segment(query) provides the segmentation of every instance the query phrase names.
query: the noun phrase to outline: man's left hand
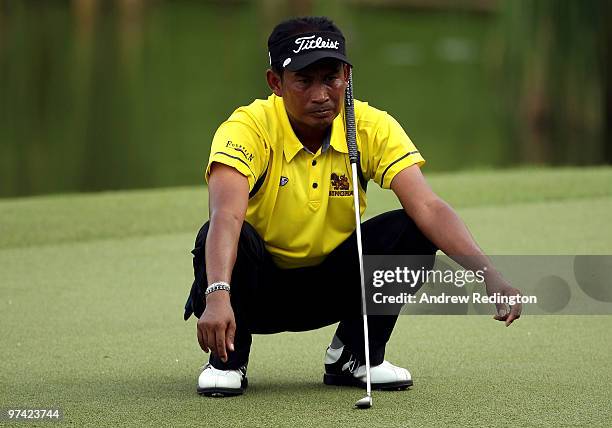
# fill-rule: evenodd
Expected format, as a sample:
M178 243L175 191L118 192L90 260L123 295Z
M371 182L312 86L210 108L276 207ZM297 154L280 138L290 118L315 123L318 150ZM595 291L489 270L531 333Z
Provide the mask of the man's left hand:
M486 280L488 296L492 296L495 292L502 296L518 296L522 295L520 290L511 286L507 281L500 277L495 278L490 278ZM520 317L522 312L522 304L518 302L511 306L503 303L495 304L497 313L494 317L495 320L505 322L506 327Z

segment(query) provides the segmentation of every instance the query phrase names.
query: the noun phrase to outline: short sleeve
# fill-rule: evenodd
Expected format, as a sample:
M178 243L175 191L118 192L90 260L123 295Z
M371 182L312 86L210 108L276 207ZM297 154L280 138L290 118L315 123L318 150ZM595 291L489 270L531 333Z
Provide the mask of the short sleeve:
M373 140L370 146L372 150L370 158L373 174L373 179L383 188L388 189L395 175L404 169L415 164L422 165L426 162L420 153L401 126L393 117L386 113L382 112L377 125Z
M247 124L237 121L228 120L221 125L215 133L211 147L210 155L205 175L206 181L208 182L211 166L213 162L221 163L234 168L243 175L247 177L249 184L249 190L252 190L256 182L264 172L267 165L268 151L260 136Z

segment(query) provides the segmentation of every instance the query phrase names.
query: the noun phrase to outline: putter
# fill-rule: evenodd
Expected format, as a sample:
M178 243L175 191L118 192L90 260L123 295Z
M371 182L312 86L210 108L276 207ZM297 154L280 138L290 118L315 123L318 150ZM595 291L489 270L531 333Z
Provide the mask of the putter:
M347 143L352 171L353 194L355 214L357 247L358 251L360 273L363 321L366 375L366 396L355 403L355 407L362 409L370 408L372 404L370 369L368 324L366 306L366 299L362 250L362 246L360 220L360 211L357 166L359 158L356 141L356 127L354 113L353 91L352 78L352 67L349 76L349 80L345 95L345 116Z

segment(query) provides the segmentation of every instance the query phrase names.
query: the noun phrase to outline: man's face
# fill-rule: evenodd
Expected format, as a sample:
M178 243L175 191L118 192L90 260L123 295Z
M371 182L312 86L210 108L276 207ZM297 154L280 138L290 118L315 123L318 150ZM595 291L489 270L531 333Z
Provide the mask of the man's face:
M282 96L286 110L293 124L301 128L324 129L330 126L335 118L340 112L348 79L348 67L340 61L332 59L323 59L312 64L304 69L293 72L285 69L282 79L270 81L269 75L269 83L276 95Z

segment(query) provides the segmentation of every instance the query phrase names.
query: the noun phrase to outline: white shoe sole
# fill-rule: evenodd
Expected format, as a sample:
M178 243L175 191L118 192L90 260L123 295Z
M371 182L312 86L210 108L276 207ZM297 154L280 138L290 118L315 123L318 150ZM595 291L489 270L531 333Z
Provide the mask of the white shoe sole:
M329 374L325 373L323 380L324 384L338 386L353 386L365 389L366 387L366 383L350 375L339 375ZM377 390L404 390L414 385L413 382L410 378L409 380L404 380L382 383L372 383L372 389Z
M228 397L242 395L245 391L248 385L248 381L246 377L245 377L241 384L241 388L229 388L215 387L203 388L197 387L197 393L204 396L218 398Z

